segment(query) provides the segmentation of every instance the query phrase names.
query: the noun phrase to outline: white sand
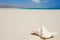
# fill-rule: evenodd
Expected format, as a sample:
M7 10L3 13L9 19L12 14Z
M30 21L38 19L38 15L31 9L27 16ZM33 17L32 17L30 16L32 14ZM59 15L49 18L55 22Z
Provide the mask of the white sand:
M35 36L33 36L30 34L32 30L40 28L43 23L46 27L47 26L48 29L52 32L57 32L59 33L55 36L54 40L60 40L60 32L59 34L60 30L60 10L25 10L19 9L21 10L17 9L7 9L9 8L5 9L0 8L0 40L41 40L37 37Z

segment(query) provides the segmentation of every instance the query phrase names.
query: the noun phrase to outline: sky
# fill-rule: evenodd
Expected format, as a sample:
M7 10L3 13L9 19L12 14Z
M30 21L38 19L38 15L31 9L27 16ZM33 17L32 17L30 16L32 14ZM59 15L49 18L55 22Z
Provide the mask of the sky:
M30 8L60 8L60 0L0 0L0 5L13 5L25 7Z

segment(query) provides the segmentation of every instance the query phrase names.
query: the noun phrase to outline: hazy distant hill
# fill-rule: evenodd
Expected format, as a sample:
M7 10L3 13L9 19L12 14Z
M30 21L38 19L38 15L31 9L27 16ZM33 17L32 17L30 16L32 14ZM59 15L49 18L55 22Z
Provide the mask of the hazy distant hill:
M9 5L0 5L0 8L26 8L21 6Z

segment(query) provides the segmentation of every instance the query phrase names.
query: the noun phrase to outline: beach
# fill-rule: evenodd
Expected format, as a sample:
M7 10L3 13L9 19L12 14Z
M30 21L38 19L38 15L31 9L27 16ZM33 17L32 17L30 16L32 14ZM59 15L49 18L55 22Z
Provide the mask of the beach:
M60 32L59 34L60 30L60 10L32 10L22 9L8 8L0 8L0 40L42 40L38 37L34 36L30 34L32 31L37 29L41 27L41 25L45 25L48 29L49 31L54 32L58 32L58 34L54 36L56 37L52 39L55 40L60 40Z

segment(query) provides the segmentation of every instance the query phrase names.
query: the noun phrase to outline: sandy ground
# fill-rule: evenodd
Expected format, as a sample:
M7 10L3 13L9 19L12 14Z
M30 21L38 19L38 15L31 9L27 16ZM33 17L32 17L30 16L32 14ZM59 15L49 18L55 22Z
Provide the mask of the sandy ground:
M13 8L9 9L10 8L5 9L0 8L0 40L42 40L38 38L40 37L33 36L30 34L32 31L32 30L40 28L42 24L43 26L43 24L52 32L58 32L58 34L54 36L56 37L52 40L60 40L60 10L29 10L15 9L11 9Z

